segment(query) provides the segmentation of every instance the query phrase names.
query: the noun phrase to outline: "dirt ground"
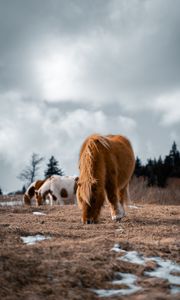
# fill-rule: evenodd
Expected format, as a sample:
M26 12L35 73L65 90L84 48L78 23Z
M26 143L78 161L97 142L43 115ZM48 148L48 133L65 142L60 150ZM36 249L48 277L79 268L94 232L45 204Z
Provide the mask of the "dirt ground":
M114 244L119 244L123 250L135 250L146 256L159 256L164 259L169 259L177 263L180 262L179 250L180 246L180 206L142 205L136 204L138 208L132 207L127 209L127 215L119 224L111 221L109 208L107 204L102 210L98 224L82 225L80 209L76 205L31 207L21 206L0 206L0 299L6 300L11 299L24 299L28 300L51 299L133 299L137 300L154 299L179 299L180 294L172 294L169 282L163 279L145 276L144 272L155 268L155 264L151 262L143 265L122 261L117 259L121 254L111 250ZM129 296L117 296L105 298L99 298L91 289L113 289L112 281L115 277L116 272L132 273L137 276L137 284L143 289ZM20 237L41 234L52 238L30 245L25 245ZM42 212L46 215L36 215L32 212Z

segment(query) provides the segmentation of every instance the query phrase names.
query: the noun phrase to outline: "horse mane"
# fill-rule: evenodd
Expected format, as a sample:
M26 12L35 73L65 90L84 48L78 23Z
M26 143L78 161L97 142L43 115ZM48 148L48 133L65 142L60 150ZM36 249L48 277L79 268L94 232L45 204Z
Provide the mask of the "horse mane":
M100 145L109 150L110 148L110 144L107 138L97 134L96 134L87 138L82 146L80 153L79 166L80 172L79 183L78 183L81 187L81 191L83 195L83 197L88 205L90 206L90 202L91 190L92 185L96 183L97 179L95 178L93 170L94 162L95 155L100 151L99 146Z

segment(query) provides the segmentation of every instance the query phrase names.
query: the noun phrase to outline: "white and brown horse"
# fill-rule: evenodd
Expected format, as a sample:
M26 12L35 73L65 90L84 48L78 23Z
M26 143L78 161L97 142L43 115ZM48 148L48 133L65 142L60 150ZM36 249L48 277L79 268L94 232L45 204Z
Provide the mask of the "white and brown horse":
M77 190L77 199L82 211L82 222L88 224L97 222L101 208L107 197L110 205L112 220L120 220L125 215L124 206L125 202L128 201L129 195L129 182L134 170L135 160L133 149L128 139L119 135L114 135L102 136L95 134L86 139L83 144L80 151L79 166L80 172Z
M42 180L39 180L35 181L32 183L30 185L27 189L24 195L23 194L23 198L24 204L28 205L32 205L32 201L35 200L36 200L35 197L35 191L39 189L43 184L46 180L46 179Z
M77 183L78 177L70 176L66 176L52 175L52 176L48 178L40 188L36 191L36 195L37 205L41 205L45 203L47 197L49 197L51 206L53 204L62 204L60 205L72 203L71 204L77 203L76 202L76 197Z

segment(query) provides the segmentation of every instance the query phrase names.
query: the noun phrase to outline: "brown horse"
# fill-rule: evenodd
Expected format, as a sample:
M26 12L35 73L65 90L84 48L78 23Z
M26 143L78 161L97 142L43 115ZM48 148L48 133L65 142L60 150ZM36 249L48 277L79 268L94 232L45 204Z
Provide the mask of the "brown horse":
M129 200L129 182L134 170L135 162L134 153L131 144L127 138L119 135L114 135L102 136L95 134L87 138L84 142L80 150L79 167L80 172L77 193L77 199L82 211L82 221L87 224L96 223L102 206L106 198L109 200L110 205L112 220L120 220L125 215L124 208L124 204Z

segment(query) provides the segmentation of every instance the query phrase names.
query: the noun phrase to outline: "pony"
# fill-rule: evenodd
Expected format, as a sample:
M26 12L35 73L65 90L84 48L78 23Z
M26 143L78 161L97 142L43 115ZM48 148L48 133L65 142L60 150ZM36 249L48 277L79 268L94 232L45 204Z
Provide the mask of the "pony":
M30 185L27 189L24 195L23 196L23 200L24 204L29 205L33 204L32 203L32 201L35 197L35 191L39 189L43 184L46 180L46 179L42 180L39 180L35 181L32 183Z
M124 205L129 199L129 182L133 173L135 165L135 156L130 142L126 137L119 135L112 135L102 136L98 134L95 134L88 137L81 146L79 158L79 171L80 171L77 190L77 198L78 204L82 211L82 222L85 224L97 223L100 211L106 199L107 199L110 205L111 216L113 221L119 221L125 214Z
M36 191L36 195L37 205L42 205L46 203L47 196L48 198L49 196L50 204L51 205L56 204L60 204L62 205L66 203L76 203L76 194L78 177L70 176L65 176L53 175L48 178L40 188Z

